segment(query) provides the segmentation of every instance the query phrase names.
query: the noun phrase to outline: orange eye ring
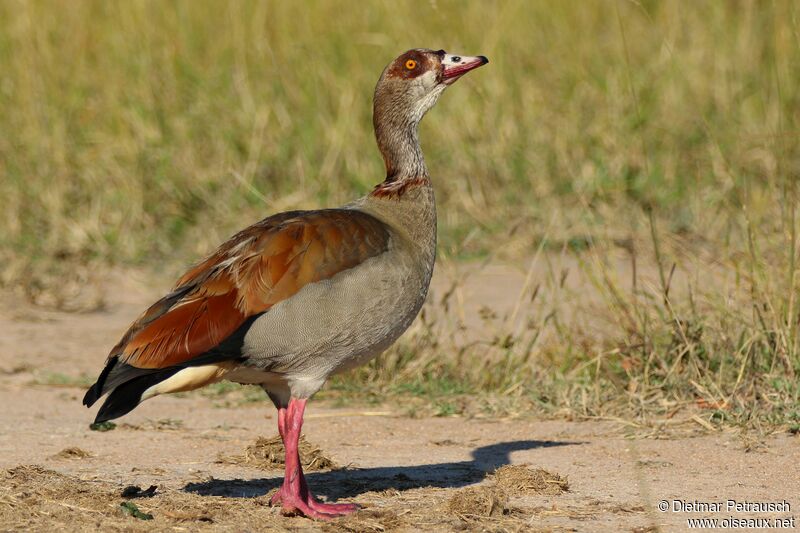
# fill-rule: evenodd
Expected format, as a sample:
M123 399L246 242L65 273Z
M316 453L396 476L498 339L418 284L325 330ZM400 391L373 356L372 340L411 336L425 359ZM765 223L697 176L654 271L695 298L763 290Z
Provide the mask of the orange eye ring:
M412 70L417 67L417 63L415 60L411 59L410 59L406 61L405 64L406 69L411 70Z

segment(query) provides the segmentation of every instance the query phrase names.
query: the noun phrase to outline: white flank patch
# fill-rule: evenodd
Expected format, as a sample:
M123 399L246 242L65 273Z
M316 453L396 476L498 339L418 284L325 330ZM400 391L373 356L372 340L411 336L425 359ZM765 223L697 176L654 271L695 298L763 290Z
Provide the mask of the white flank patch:
M203 365L205 366L189 367L181 370L169 378L152 386L144 391L142 395L141 401L143 401L161 394L186 391L195 389L214 382L221 380L226 373L230 370L230 365Z

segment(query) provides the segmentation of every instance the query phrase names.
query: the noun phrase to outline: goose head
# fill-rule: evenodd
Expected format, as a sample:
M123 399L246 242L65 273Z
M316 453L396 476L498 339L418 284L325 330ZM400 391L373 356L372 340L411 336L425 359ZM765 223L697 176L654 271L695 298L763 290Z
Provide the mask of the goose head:
M411 49L401 55L386 66L378 82L375 93L375 116L380 119L382 114L392 114L399 115L413 123L418 122L435 103L447 87L451 85L466 73L488 63L486 56L467 56L447 53L443 50Z
M426 175L427 171L417 138L417 126L424 115L434 105L445 90L468 72L488 63L486 56L467 56L447 53L443 50L413 49L404 53L387 65L382 74L375 89L373 121L377 143L386 163L387 181L417 176Z

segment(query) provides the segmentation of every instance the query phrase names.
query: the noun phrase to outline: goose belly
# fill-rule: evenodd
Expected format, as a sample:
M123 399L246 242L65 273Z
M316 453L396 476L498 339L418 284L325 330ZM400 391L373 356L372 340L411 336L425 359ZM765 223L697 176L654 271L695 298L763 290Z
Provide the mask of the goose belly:
M420 309L427 292L432 266L420 269L411 258L399 253L387 252L329 279L308 285L290 298L277 304L254 322L244 339L242 350L249 368L283 376L288 382L296 380L324 380L330 374L348 369L364 363L387 348L407 329Z

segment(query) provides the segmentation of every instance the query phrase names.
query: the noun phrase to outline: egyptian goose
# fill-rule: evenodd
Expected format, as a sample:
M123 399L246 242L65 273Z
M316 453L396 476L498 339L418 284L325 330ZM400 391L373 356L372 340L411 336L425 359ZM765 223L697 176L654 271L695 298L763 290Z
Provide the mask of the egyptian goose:
M82 401L90 407L103 395L109 394L96 416L96 423L123 416L143 401L161 394L191 390L223 379L262 386L278 410L278 429L286 449L284 483L272 500L285 513L325 519L357 510L357 505L321 503L309 491L299 462L298 444L306 402L331 375L362 364L384 351L409 327L425 299L434 266L436 238L436 216L433 190L418 139L418 123L448 87L464 74L489 62L484 56L469 57L425 49L411 49L386 66L375 89L373 121L377 143L385 161L386 177L370 194L341 208L280 213L269 217L236 234L178 280L173 290L141 314L110 353L106 365Z

